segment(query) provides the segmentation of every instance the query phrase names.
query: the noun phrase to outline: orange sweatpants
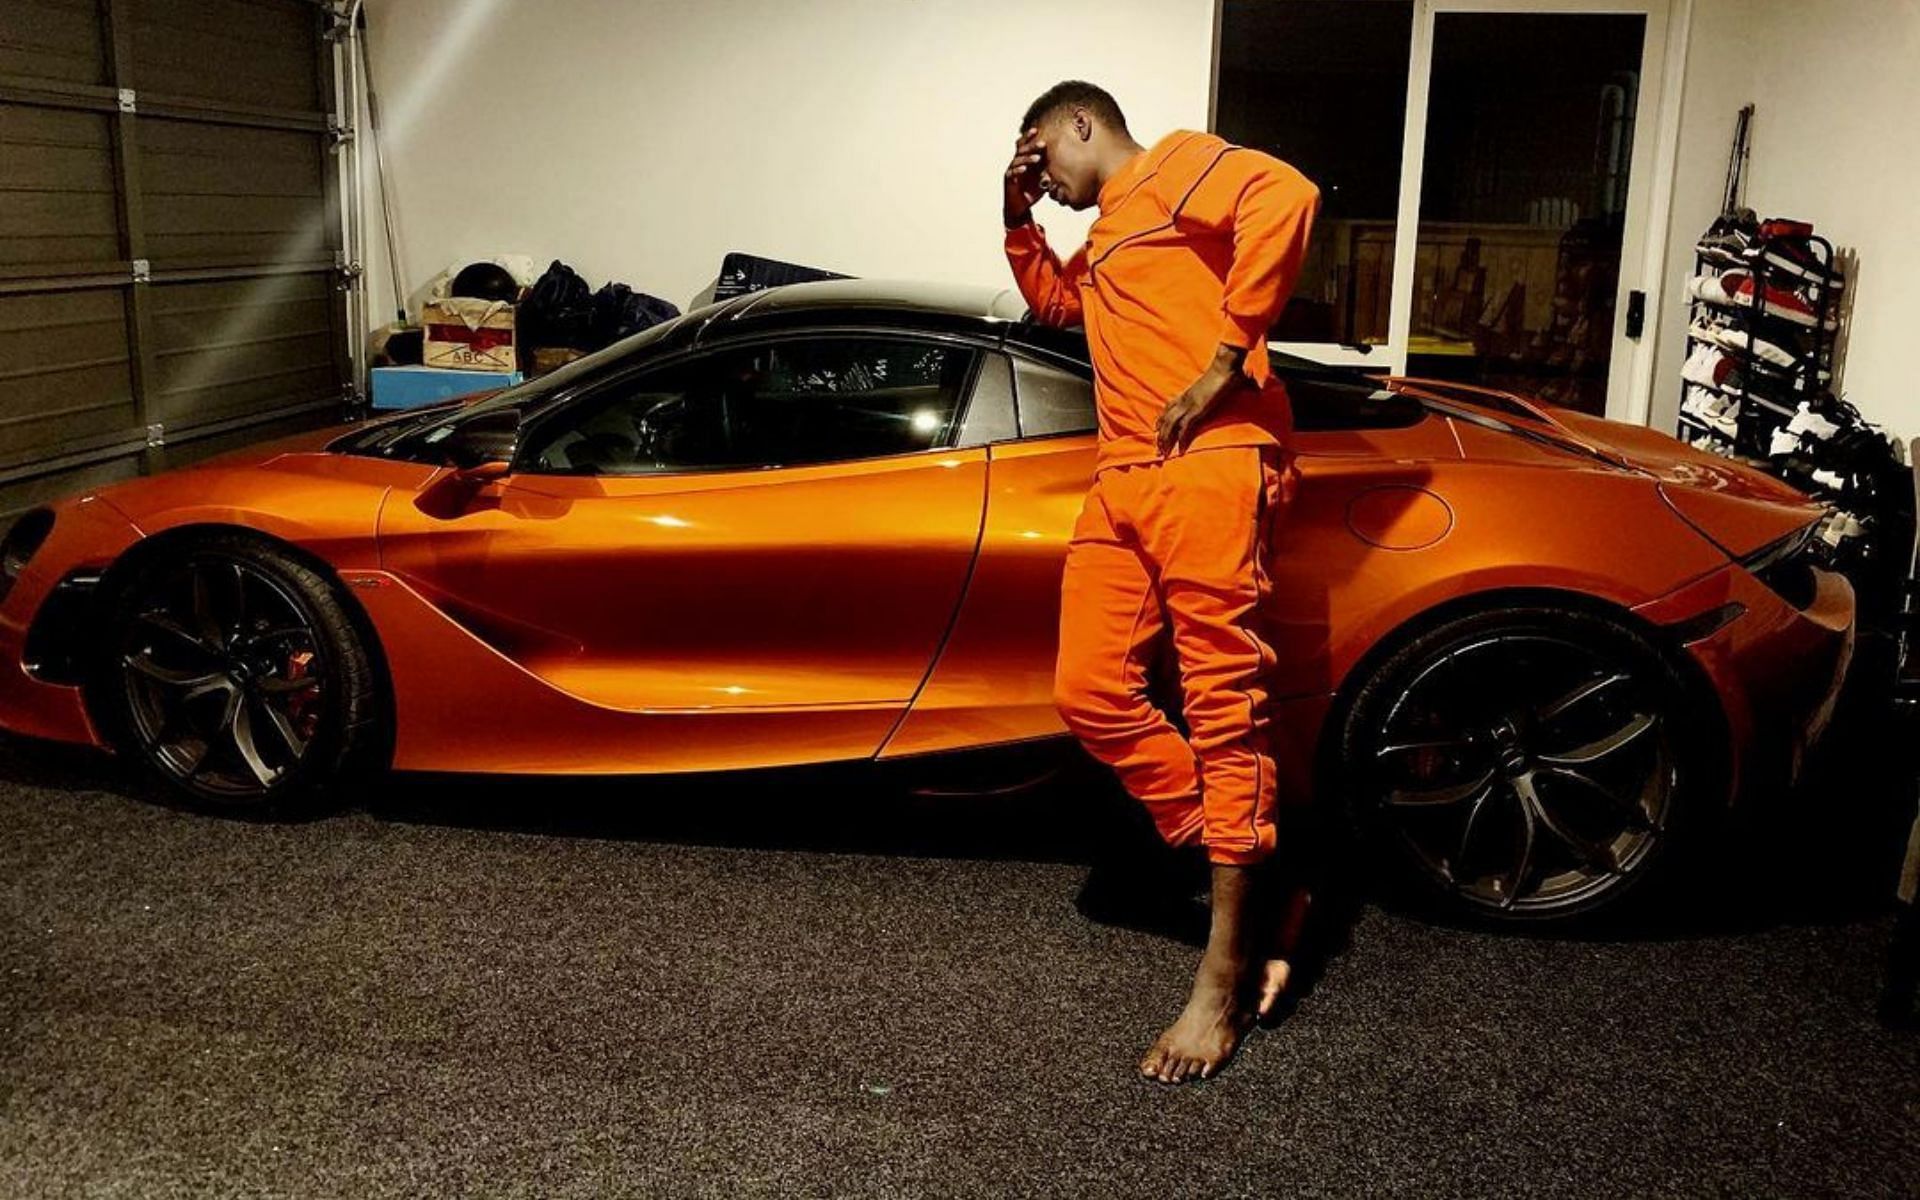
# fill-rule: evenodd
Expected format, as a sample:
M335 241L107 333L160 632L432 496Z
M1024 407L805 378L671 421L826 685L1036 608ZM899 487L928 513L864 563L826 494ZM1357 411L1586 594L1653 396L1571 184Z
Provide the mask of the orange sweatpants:
M1063 719L1092 755L1114 769L1129 792L1146 806L1164 840L1175 847L1200 842L1213 863L1248 864L1265 859L1275 849L1275 780L1268 738L1267 679L1275 654L1259 623L1270 580L1264 567L1275 521L1291 489L1284 451L1270 445L1197 449L1163 460L1108 467L1097 474L1069 543L1063 585L1055 700ZM1187 737L1147 697L1147 675L1159 639L1170 630L1179 664Z

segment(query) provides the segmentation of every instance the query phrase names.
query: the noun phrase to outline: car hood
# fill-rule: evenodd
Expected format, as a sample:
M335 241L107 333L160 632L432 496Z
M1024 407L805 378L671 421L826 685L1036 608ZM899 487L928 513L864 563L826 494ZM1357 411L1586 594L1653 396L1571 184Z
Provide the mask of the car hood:
M248 527L299 544L324 548L350 540L370 539L381 499L391 489L417 490L439 470L428 464L329 453L326 446L352 426L333 426L236 450L177 469L113 483L67 500L67 504L97 499L130 520L145 536L183 525L214 524Z

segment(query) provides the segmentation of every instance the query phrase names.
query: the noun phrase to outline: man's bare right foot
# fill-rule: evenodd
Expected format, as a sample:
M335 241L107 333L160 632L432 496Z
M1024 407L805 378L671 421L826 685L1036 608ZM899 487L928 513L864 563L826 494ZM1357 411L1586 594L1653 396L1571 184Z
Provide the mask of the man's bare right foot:
M1162 1033L1140 1063L1141 1075L1166 1083L1175 1084L1210 1077L1226 1064L1255 1019L1241 997L1244 969L1240 964L1204 961L1188 1002L1178 1019Z

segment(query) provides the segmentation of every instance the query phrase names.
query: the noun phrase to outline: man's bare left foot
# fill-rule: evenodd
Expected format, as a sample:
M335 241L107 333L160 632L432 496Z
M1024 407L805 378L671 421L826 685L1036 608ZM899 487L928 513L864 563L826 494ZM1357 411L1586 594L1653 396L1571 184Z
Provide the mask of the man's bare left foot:
M1179 1018L1161 1034L1140 1063L1141 1075L1166 1083L1174 1084L1211 1077L1227 1063L1255 1019L1241 998L1244 970L1238 963L1203 963L1189 1000Z
M1263 963L1258 974L1255 1007L1256 1018L1263 1020L1271 1016L1285 993L1291 974L1291 966L1287 959L1275 957Z
M1303 888L1288 889L1276 905L1268 957L1255 974L1255 1010L1258 1020L1265 1020L1274 1014L1285 994L1293 973L1290 960L1296 951L1311 900L1310 894Z

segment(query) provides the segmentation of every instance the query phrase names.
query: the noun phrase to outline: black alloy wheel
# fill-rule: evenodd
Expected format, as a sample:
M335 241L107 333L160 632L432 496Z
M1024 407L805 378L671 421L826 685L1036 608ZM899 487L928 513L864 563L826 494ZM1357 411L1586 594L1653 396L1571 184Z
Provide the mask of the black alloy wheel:
M1457 913L1499 921L1568 919L1612 908L1665 864L1697 814L1711 805L1704 732L1672 663L1641 633L1619 620L1585 612L1509 609L1452 620L1414 640L1382 665L1355 700L1343 740L1348 797L1359 825L1402 868L1401 877Z
M183 554L147 563L117 596L110 654L101 678L118 741L195 807L230 813L285 816L297 801L307 801L374 745L380 694L370 660L334 586L305 563L270 543L237 537L190 546Z

